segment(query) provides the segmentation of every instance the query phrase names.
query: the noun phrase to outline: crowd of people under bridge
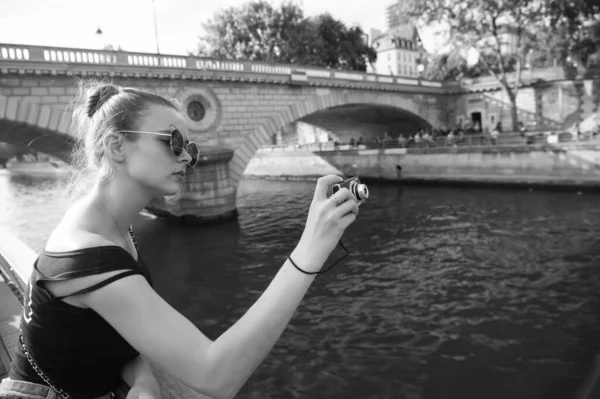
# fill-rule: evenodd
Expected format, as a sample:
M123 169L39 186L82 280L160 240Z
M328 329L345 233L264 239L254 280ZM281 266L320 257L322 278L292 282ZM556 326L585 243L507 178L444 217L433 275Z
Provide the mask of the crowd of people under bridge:
M440 129L432 128L419 130L413 134L406 135L400 134L394 138L386 131L381 136L377 136L374 141L367 142L361 136L357 141L352 137L348 143L340 143L334 140L334 147L347 146L351 149L356 148L424 148L440 146L479 145L497 145L503 131L501 123L497 123L491 131L487 128L459 127L452 129ZM525 144L532 144L542 142L551 142L553 137L557 138L555 142L564 141L577 142L586 140L600 134L600 128L590 134L581 131L578 124L574 124L571 128L558 132L529 131L523 123L518 122L518 133L511 133L517 141L521 140ZM566 136L560 140L558 136Z
M461 126L454 129L439 129L435 128L421 129L413 134L406 135L400 134L395 138L389 135L387 131L381 136L376 137L374 142L366 142L361 136L357 141L352 137L348 143L352 149L353 148L362 146L387 148L392 147L400 148L413 147L430 147L442 145L459 145L465 143L467 135L476 136L482 138L482 145L487 135L492 144L496 144L498 136L501 130L501 125L500 124L490 133L486 127L483 132L470 128L463 129ZM334 145L337 146L341 143L335 142Z

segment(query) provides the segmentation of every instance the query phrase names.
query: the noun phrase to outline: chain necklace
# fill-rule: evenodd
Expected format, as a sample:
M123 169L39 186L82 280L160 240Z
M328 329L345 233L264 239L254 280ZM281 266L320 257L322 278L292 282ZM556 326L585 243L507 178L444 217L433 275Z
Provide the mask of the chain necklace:
M24 341L24 336L21 322L20 329L20 333L19 340L22 347L24 353L29 363L36 372L48 386L64 399L71 399L70 395L69 395L63 390L59 388L52 383L50 379L41 369L35 361L28 348ZM99 197L98 200L102 206L111 216L115 222L120 232L126 243L128 248L131 250L131 246L128 240L124 236L119 227L119 225L116 219L113 215L105 206ZM114 393L111 391L108 395L109 398L114 399L115 397ZM132 239L134 239L132 232L131 225L128 230L132 236ZM134 242L134 244L137 249L137 242Z
M36 363L27 346L24 341L23 332L21 323L20 328L20 333L19 340L27 360L36 372L44 381L48 386L64 399L72 399L66 392L52 384L49 378ZM106 207L100 198L98 196L98 200L103 208L110 214L116 225L129 250L132 250L129 239L128 241L120 229L118 222L114 216ZM137 242L133 234L132 226L130 225L128 230L137 252ZM110 392L108 397L114 399L115 397L114 392Z
M37 364L34 360L24 342L23 334L22 332L22 327L20 331L21 334L19 338L22 348L27 359L30 364L36 372L44 381L48 386L64 399L72 399L66 392L52 384L50 380Z
M130 242L121 231L119 224L117 220L114 216L107 208L99 197L97 197L97 198L101 205L110 215L114 221L119 231L127 246L128 250L132 255L136 251L132 251L132 248ZM129 231L131 236L131 226L129 226Z

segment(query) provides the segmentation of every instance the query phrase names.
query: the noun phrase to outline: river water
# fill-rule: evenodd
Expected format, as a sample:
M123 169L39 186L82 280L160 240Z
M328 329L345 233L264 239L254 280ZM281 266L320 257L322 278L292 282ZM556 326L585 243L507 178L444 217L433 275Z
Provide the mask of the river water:
M600 343L600 195L517 190L408 187L370 184L371 199L361 207L359 218L342 239L352 255L327 274L318 277L277 345L241 391L238 398L416 398L557 399L571 398L589 372ZM207 227L180 227L164 221L141 217L135 225L142 253L153 274L157 291L213 340L233 324L260 295L299 239L315 183L243 180L238 193L239 220ZM39 178L0 171L0 222L38 252L69 203L62 195L64 183L60 178ZM342 254L335 251L331 260Z

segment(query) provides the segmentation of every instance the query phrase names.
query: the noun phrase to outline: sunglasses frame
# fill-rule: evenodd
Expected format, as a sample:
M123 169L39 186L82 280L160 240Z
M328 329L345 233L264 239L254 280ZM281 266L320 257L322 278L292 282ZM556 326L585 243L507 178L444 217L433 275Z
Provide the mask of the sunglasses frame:
M179 129L173 125L168 125L172 129L170 133L152 132L143 131L123 130L118 131L117 133L129 133L146 134L166 137L170 137L169 143L172 154L177 157L182 154L177 155L173 146L173 136L176 130L181 136L183 141L182 151L185 150L192 159L187 165L194 168L197 164L199 159L199 146L197 143L190 141L186 144L183 135ZM195 162L192 164L194 159L188 149L190 145L194 145L197 150Z

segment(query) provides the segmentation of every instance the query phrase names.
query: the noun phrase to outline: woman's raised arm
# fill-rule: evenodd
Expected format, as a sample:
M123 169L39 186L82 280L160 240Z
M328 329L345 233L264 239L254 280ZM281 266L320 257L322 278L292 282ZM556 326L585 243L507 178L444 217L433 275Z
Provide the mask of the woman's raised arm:
M83 302L102 316L135 348L158 368L203 394L216 398L233 398L274 345L290 320L315 276L300 272L287 260L265 291L240 320L213 342L204 335L188 320L176 311L154 292L142 276L137 275L124 278L81 297ZM329 187L342 179L332 175L319 179L304 231L298 245L290 255L297 266L309 272L319 271L322 266L348 226L354 221L359 209L352 194L345 188L335 193L336 201L329 200L326 195Z

